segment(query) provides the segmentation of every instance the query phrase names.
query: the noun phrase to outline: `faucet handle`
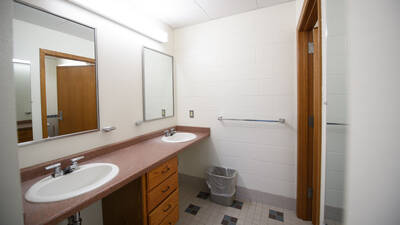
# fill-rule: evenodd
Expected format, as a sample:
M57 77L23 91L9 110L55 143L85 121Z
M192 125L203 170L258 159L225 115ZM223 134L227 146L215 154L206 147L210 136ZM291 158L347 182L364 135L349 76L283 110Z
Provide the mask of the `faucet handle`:
M44 168L47 170L55 169L53 173L52 172L52 177L56 177L64 175L63 174L63 172L61 168L61 163L55 163L57 164L53 164L46 167Z
M69 170L72 170L68 172L71 172L79 168L78 163L78 161L86 157L82 156L78 156L80 157L76 157L71 159L72 164L73 165L69 166Z
M61 163L58 163L50 165L44 168L47 170L56 169L61 167Z
M71 160L72 163L78 163L76 162L82 159L86 157L84 156L81 156L73 158Z

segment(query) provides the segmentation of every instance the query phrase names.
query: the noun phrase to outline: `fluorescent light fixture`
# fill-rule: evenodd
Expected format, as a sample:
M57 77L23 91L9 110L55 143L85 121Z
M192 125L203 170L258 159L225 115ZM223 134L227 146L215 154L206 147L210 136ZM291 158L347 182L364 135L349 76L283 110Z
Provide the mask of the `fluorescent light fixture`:
M13 58L12 61L14 63L27 64L31 64L31 62L26 60L24 60Z
M103 0L66 0L72 3L86 9L102 16L112 21L129 28L143 35L159 42L165 43L168 42L168 33L161 29L157 28L160 23L157 24L157 22L143 15L141 15L137 12L131 10L129 9L133 7L126 7L129 5L117 4L116 5L115 1Z

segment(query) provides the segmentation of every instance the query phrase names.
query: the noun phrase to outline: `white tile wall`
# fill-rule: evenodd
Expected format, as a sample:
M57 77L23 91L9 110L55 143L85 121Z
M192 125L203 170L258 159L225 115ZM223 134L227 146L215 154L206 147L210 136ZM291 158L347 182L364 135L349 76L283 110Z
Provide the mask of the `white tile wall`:
M211 127L211 138L187 150L180 155L180 172L190 175L202 177L206 168L212 165L220 165L234 168L239 171L238 185L248 188L294 198L296 187L296 86L295 61L295 37L296 19L295 2L284 4L212 21L206 23L175 30L175 48L177 91L178 125L186 125ZM241 122L218 122L217 117L218 113L228 117L266 119L287 118L287 125L274 124ZM195 118L189 118L189 112L192 108L195 112Z
M328 34L326 46L327 68L327 119L328 122L343 123L347 123L347 100L349 93L347 86L346 63L346 45L347 47L344 25L344 20L340 17L344 8L344 0L338 0L336 1L327 1L327 6L326 10L327 16L327 26ZM344 188L346 141L347 143L347 129L343 126L327 126L326 135L326 183L325 190L326 198L325 205L332 206L338 208L343 208Z

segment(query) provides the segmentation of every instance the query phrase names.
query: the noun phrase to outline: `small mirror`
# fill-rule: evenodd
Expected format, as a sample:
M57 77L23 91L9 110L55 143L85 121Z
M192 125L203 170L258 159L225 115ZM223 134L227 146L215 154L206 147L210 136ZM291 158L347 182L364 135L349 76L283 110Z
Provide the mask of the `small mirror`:
M95 29L70 20L18 2L14 2L13 36L14 46L14 57L13 61L16 90L17 123L18 143L33 142L98 130L98 102L95 49Z
M155 50L144 47L143 50L143 78L144 120L145 121L160 119L173 116L174 112L173 67L173 56L168 55Z

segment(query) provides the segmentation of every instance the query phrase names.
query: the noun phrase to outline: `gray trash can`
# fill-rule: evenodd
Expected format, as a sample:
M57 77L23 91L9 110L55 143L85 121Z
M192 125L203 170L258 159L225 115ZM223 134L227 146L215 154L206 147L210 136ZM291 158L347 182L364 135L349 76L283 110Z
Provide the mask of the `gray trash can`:
M228 206L232 205L235 198L236 193L237 175L238 174L236 170L230 168L216 167L216 166L208 169L206 173L207 173L207 184L210 190L211 198L212 201L222 205Z

